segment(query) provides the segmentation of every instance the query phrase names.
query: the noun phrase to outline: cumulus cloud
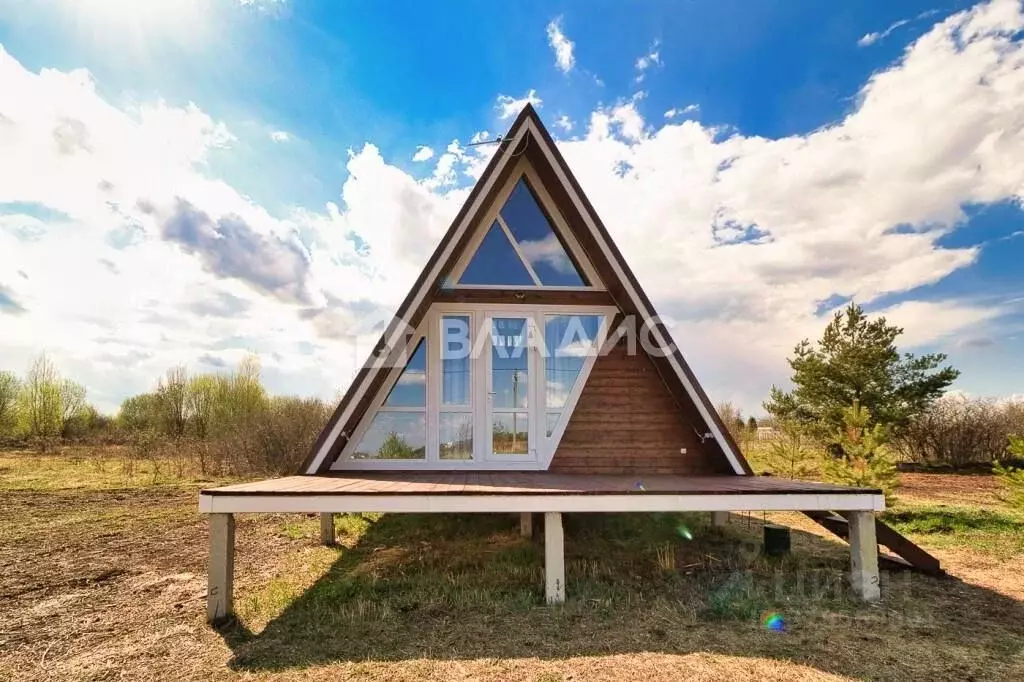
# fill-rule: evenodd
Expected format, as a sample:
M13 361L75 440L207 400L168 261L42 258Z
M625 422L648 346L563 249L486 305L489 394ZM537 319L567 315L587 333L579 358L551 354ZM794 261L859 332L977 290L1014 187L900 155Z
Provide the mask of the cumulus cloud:
M308 271L308 256L300 246L271 235L258 234L240 215L226 215L215 220L186 200L178 198L173 207L162 219L162 235L167 240L176 243L188 253L197 255L206 270L218 277L229 277L241 280L257 289L290 301L310 303L310 296L306 287Z
M431 147L427 146L419 146L411 159L415 162L421 162L426 161L433 157L435 153Z
M568 115L563 114L558 117L555 121L555 125L560 128L565 132L569 132L573 129L574 125L573 121L569 117Z
M499 120L506 120L515 117L528 103L539 109L542 105L542 101L534 89L530 89L528 93L520 98L515 98L511 96L502 94L497 97L495 107L498 113Z
M907 327L904 345L952 347L977 338L996 338L1005 303L998 300L918 300L915 291L975 262L979 249L945 247L943 238L963 225L963 206L1024 198L1024 60L1020 4L998 0L939 22L864 84L845 118L807 134L769 139L673 116L647 121L639 97L599 107L580 121L578 138L558 145L712 396L757 406L769 385L788 376L784 359L799 338L818 336L833 301L853 299ZM209 179L211 154L231 153L233 134L194 105L176 108L158 102L120 110L100 97L87 72L29 71L0 51L0 204L43 205L60 218L0 215L0 273L24 272L13 299L28 312L5 316L0 346L9 363L26 365L45 338L66 372L85 382L101 404L116 405L126 393L145 389L169 364L229 360L251 347L262 351L278 390L332 396L351 378L393 307L402 299L496 146L450 143L422 180L405 172L370 142L350 151L339 199L322 208L274 216L223 181ZM145 355L123 372L98 371L94 361L102 353L125 356L132 350ZM541 104L533 89L524 98L499 97L496 110L503 119L513 117L529 99ZM80 121L70 134L53 135L68 120ZM208 348L210 338L227 340L221 349Z
M291 141L293 138L291 134L286 131L280 130L275 130L270 133L271 140L277 143L283 143Z
M555 55L555 63L557 68L564 73L568 73L573 67L575 63L574 50L574 42L568 39L562 30L561 25L562 18L558 17L550 22L546 28L549 44Z

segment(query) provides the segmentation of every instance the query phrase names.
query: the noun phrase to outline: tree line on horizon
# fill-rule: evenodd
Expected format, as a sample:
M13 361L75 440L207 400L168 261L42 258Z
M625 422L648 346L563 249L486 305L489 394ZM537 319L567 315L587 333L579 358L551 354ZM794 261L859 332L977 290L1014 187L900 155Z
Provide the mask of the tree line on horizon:
M941 353L918 356L897 351L896 341L904 330L879 317L871 320L858 305L852 304L834 315L817 344L801 340L788 362L793 372L790 392L773 386L764 407L768 417L746 419L727 402L718 406L721 418L746 451L763 469L787 478L822 478L840 483L883 488L890 497L898 484L895 457L927 466L961 467L979 465L995 469L1003 481L1019 481L1024 499L1024 473L1011 465L1024 457L1024 402L998 402L981 399L950 399L945 392L959 374ZM13 440L45 450L57 442L90 438L130 444L146 456L172 449L193 455L201 472L213 467L233 473L292 472L304 458L329 415L329 406L317 398L271 396L263 385L259 358L251 353L229 372L190 374L185 366L172 367L157 381L155 389L124 399L115 417L101 415L87 400L86 387L62 376L45 354L36 359L23 377L0 370L0 442ZM762 446L753 446L758 425L771 424L779 436Z
M227 372L190 374L185 366L173 366L158 381L154 390L126 398L113 418L100 413L88 403L86 387L62 376L45 354L36 359L22 378L9 371L0 371L0 438L47 451L59 442L94 441L130 445L144 457L168 455L194 457L200 472L221 471L235 473L291 473L305 456L329 415L328 405L319 398L270 395L262 383L260 361L255 354L245 356L235 369Z

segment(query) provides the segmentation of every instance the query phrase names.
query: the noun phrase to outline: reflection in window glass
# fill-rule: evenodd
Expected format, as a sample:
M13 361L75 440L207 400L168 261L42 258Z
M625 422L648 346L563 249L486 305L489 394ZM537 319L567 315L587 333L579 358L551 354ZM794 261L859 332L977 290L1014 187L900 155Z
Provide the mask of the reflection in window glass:
M443 316L441 321L442 347L442 404L447 405L469 405L471 380L471 348L469 332L470 318L464 314L456 316Z
M526 318L492 318L492 378L493 404L494 409L528 407L528 373L527 322Z
M528 412L507 412L505 413L494 413L492 421L492 444L493 452L497 455L526 455L529 451L529 423Z
M562 412L546 412L546 434L549 438L553 433L558 424Z
M391 390L384 403L386 407L425 407L426 401L426 339L419 343L399 378Z
M376 414L369 428L364 435L353 455L354 459L425 459L426 434L424 412L407 412L381 411Z
M545 350L546 407L551 408L563 408L578 378L586 359L596 351L596 341L601 320L600 315L550 315L545 317L545 328L544 332Z
M585 284L578 271L524 179L520 179L513 190L501 211L501 215L526 259L537 275L542 285L555 286L581 286Z
M473 439L472 435L473 417L471 413L460 413L450 412L441 414L439 424L440 448L440 460L469 460L473 458Z
M459 280L461 285L491 285L532 286L536 284L513 247L506 234L499 224L495 221L488 231Z

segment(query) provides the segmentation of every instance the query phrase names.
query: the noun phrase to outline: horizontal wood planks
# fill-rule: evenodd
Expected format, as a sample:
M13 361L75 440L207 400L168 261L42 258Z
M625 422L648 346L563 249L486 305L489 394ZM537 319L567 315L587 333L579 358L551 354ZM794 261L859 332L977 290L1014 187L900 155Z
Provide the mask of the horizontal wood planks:
M631 475L617 474L562 474L546 472L467 471L452 472L389 471L319 475L301 475L226 486L202 491L203 495L416 495L442 495L625 494L813 494L818 493L841 494L878 493L872 490L768 477L727 475L689 476L666 474Z
M686 412L681 411L649 357L639 349L631 354L624 340L596 361L549 468L551 472L586 474L702 474L729 473L729 465L718 447L701 443L697 432L705 432L703 422L693 423Z

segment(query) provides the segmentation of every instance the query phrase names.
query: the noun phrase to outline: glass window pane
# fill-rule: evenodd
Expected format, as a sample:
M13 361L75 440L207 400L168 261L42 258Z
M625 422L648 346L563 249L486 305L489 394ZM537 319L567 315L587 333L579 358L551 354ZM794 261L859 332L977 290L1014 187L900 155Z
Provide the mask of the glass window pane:
M459 283L465 285L491 285L534 286L535 283L500 225L495 220L460 278Z
M471 364L470 360L471 346L469 331L470 327L470 316L442 316L442 345L442 404L447 405L466 405L470 404Z
M529 421L528 414L524 412L515 412L511 413L494 413L492 420L492 446L494 454L503 455L524 455L529 453L528 435L529 431Z
M422 339L417 346L394 386L385 400L384 405L391 407L425 407L426 391L426 340Z
M528 371L527 320L523 318L493 318L491 338L492 354L492 387L494 408L526 408L528 404Z
M473 439L472 435L473 417L471 413L441 413L439 425L440 445L440 460L469 460L473 458Z
M584 282L525 180L520 179L501 211L501 215L525 257L540 280L542 284L556 286L584 286Z
M546 412L546 434L549 438L557 426L561 415L561 412Z
M577 380L584 363L589 356L596 352L596 342L602 316L598 315L552 315L544 318L546 405L550 408L563 408Z
M353 454L354 459L424 459L426 436L424 412L378 412Z

